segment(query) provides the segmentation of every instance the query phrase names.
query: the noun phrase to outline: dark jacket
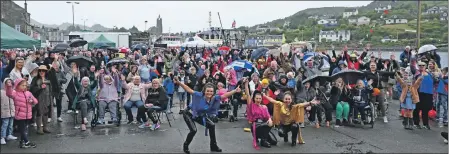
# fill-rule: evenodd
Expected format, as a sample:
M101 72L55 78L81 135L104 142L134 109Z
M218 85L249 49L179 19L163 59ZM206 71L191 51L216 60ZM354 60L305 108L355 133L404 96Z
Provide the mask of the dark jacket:
M79 102L78 103L79 95L80 95L82 90L81 91L82 86L79 80L75 77L75 85L78 90L77 94L75 95L74 102L73 101L72 108L74 109L78 109L76 108ZM97 81L95 81L97 80L93 81L93 83L88 86L86 90L88 90L88 97L90 98L90 102L93 107L95 104L95 97L96 96L92 95L92 89L96 87L97 85Z
M381 85L382 78L387 77L389 77L394 76L395 72L378 71L377 71L374 73L373 73L370 71L366 71L364 72L365 74L366 79L368 82L371 78L373 81L373 85L372 83L373 88L383 89L382 84Z
M348 102L351 100L350 97L350 91L348 89L344 88L341 90L337 87L336 86L332 86L331 91L331 96L330 101L331 105L335 108L337 103L341 101Z
M145 104L149 104L152 103L153 105L161 107L163 109L165 109L167 107L168 97L166 91L163 87L160 87L156 89L150 88L148 90L148 95L145 101Z
M360 88L355 88L351 89L351 95L354 102L355 103L368 103L368 95L370 95L371 94L373 90L371 86L367 86L367 87L359 89ZM360 96L360 100L356 100L355 98L357 97Z

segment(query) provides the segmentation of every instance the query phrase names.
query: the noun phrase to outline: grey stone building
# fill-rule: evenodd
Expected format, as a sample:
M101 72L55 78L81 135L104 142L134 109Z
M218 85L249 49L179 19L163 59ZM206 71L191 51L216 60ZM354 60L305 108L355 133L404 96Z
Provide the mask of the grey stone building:
M26 9L25 9L18 5L14 2L10 0L1 0L1 21L10 26L20 31L25 34L30 35L31 35L30 14L31 13L27 13ZM25 6L26 8L26 4L25 2Z

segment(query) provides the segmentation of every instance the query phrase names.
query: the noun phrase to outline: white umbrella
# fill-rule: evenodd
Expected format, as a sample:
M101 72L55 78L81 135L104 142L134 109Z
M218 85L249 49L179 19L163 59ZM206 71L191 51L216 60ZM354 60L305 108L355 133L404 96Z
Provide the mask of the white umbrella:
M267 55L280 56L280 52L282 52L278 49L272 49L267 52L269 54Z
M423 45L423 46L419 48L418 53L419 54L420 54L434 50L435 50L438 48L433 45L429 44L426 45Z

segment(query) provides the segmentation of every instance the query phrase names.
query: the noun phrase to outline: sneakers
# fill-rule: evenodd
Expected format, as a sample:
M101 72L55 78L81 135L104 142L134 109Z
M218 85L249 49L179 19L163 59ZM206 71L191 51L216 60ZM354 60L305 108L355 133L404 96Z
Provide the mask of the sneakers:
M340 127L342 125L340 120L338 118L336 121L335 127Z
M104 119L98 119L97 124L105 124L105 123Z
M301 128L305 128L305 124L303 123L302 123L298 126Z
M3 145L7 144L6 143L5 138L1 138L0 144Z
M81 129L82 131L86 131L86 124L81 124Z
M143 128L152 126L148 123L144 123L138 126L138 127L143 129Z
M21 141L20 148L36 148L36 144L32 143L28 141L28 142L23 144Z
M422 128L425 129L430 130L430 126L428 125L423 125Z
M57 120L59 122L63 122L63 119L60 117L58 117Z
M384 123L388 123L388 119L387 116L384 116L383 119Z
M35 123L32 124L33 127L37 127L37 124Z
M128 121L127 123L128 125L133 123L133 121Z
M9 140L16 140L18 138L12 135L8 135L6 139Z
M48 118L47 122L50 123L52 119L50 118Z
M439 122L438 125L440 128L444 127L444 126L443 122Z
M153 124L150 129L154 131L155 130L159 128L160 126L160 124L158 123L154 124Z
M73 113L73 110L68 110L67 112L68 114Z
M444 143L448 144L448 140L444 139Z

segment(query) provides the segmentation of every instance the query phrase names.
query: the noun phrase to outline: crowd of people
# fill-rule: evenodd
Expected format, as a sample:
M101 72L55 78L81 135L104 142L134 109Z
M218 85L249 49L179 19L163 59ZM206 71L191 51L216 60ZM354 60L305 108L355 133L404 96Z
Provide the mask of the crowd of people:
M440 68L440 58L434 50L420 56L413 54L411 48L407 46L398 61L394 55L387 59L382 59L382 51L376 57L368 46L361 54L344 48L340 55L333 50L330 55L325 51L318 51L320 56L304 59L303 55L311 51L306 47L294 49L277 55L269 54L253 58L251 50L237 50L221 51L217 49L202 49L194 48L182 50L152 49L134 49L126 53L114 53L105 49L83 50L76 50L57 52L43 50L35 51L21 51L17 50L3 51L0 76L3 82L1 94L1 115L2 121L1 144L6 144L6 140L15 140L12 130L20 131L20 148L37 147L27 137L28 125L35 126L38 134L44 135L52 132L49 126L52 118L63 123L61 115L63 110L62 101L65 95L68 101L67 113L81 113L81 130L85 132L88 121L88 113L94 108L98 108L99 112L98 124L105 124L105 108L109 109L113 123L119 125L120 121L117 108L123 107L126 112L127 124L138 123L140 128L148 127L152 130L159 129L160 123L153 113L161 111L173 113L171 109L175 106L174 100L179 100L179 112L190 130L183 144L183 151L190 154L189 145L197 132L196 123L206 128L205 135L210 137L210 151L221 152L216 140L215 125L218 121L221 105L227 103L232 106L232 114L235 120L239 120L238 111L242 104L246 104L246 118L250 125L254 148L269 147L277 144L276 136L270 135L271 129L276 129L285 142L289 142L288 132L292 134L290 140L292 146L305 143L301 134L301 128L305 128L306 120L314 127L347 126L354 126L353 119L362 125L370 123L363 110L372 102L377 102L383 122L388 123L385 101L392 102L394 94L398 95L405 129L430 129L428 112L436 108L438 125L447 127L448 67ZM330 64L329 76L350 70L362 71L363 75L357 82L350 82L342 76L328 81L308 80L312 77L321 74L324 60ZM69 57L83 56L90 61L88 65L75 62L66 63ZM237 61L245 61L253 66L249 68L231 65ZM114 58L124 58L126 62L110 64ZM137 107L137 115L133 118L132 107ZM55 106L57 111L56 118L52 115ZM335 123L332 115L335 109ZM297 60L301 61L299 65L295 64Z

